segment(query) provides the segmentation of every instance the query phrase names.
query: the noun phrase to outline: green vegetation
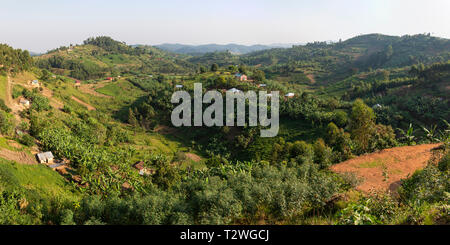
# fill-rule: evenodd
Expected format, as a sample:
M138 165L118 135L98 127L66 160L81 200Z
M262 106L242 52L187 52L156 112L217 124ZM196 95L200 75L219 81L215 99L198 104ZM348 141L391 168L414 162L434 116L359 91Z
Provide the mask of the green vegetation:
M31 101L31 106L13 114L0 98L0 134L0 149L15 150L4 137L20 142L22 152L38 147L40 151L52 151L56 158L70 160L68 173L61 175L42 165L25 165L0 159L0 223L5 224L305 224L317 222L325 224L448 224L448 149L450 112L449 108L449 40L423 35L396 37L366 34L338 43L317 42L285 49L272 49L237 55L225 51L193 56L172 54L150 46L130 46L107 37L88 38L82 45L62 47L35 58L36 67L32 67L26 52L1 46L4 52L15 53L18 60L6 60L6 55L0 52L0 60L9 66L1 71L14 77L13 100L22 96ZM170 118L172 109L171 96L182 85L184 90L193 93L194 83L202 83L203 89L223 91L230 89L280 91L280 132L275 138L260 138L260 127L171 127ZM329 170L332 165L360 155L398 146L443 142L429 166L400 183L399 196L367 194L354 195L358 180L354 176L340 175ZM384 166L384 162L372 161L356 167L370 169ZM39 78L44 88L30 90L29 79ZM246 74L248 81L239 81L234 73ZM3 74L0 78L0 91L7 81ZM390 173L384 167L383 176L387 182ZM132 166L138 162L143 168L139 171ZM296 93L292 98L283 97L287 93ZM83 80L81 84L75 84L74 78Z

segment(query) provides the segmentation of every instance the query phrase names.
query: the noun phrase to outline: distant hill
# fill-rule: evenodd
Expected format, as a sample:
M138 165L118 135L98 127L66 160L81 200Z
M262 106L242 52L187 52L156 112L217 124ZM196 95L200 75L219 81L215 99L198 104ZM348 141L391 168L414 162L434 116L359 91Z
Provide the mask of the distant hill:
M272 49L253 52L243 56L243 60L250 65L262 64L267 65L285 64L295 62L312 62L321 64L327 66L329 71L330 66L343 65L360 69L398 67L411 65L419 62L429 64L448 60L450 56L450 40L421 34L411 36L407 35L402 37L377 34L369 34L355 37L342 42L331 43L325 42L319 42L309 43L305 45L297 45L287 49Z
M287 47L284 45L251 45L251 46L235 44L231 44L221 45L217 44L195 45L173 44L163 44L159 45L154 46L163 50L175 53L183 54L196 55L201 55L207 53L228 51L233 54L245 54L253 52L258 51L281 47Z
M277 76L281 76L288 80L299 81L307 81L312 79L306 79L294 78L291 76L301 76L308 75L314 78L314 82L323 82L322 85L326 85L343 79L359 72L362 72L379 69L392 69L405 67L421 63L427 65L438 62L444 62L450 59L450 40L421 34L417 35L391 36L379 34L370 34L358 36L344 41L331 43L327 42L315 42L304 45L295 45L291 48L280 48L258 51L239 56L242 63L252 66L262 66L268 77L273 78Z

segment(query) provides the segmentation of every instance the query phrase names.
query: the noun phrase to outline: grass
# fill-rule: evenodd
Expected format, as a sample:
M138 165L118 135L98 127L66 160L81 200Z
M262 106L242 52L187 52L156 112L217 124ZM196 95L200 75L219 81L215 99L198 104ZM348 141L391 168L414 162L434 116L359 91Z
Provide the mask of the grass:
M5 76L0 76L0 99L4 100L5 102L6 98L6 91L7 81L7 77Z
M366 162L362 163L357 166L359 168L374 168L384 166L384 162L380 160L376 160L374 161Z
M14 141L19 147L17 148L12 146L8 143L8 139L3 137L0 137L0 148L1 148L13 151L26 151L24 152L29 153L29 151L28 147L25 146L16 141Z
M28 165L20 164L0 158L0 190L18 190L24 192L28 199L39 199L46 198L44 199L60 198L71 201L75 201L79 199L79 194L75 192L72 186L61 176L58 173L43 165Z
M110 83L107 85L103 87L96 90L98 92L109 96L116 97L122 97L122 99L127 99L135 97L133 96L136 92L137 89L129 82L127 81L117 81L119 82Z
M0 148L2 148L10 150L15 150L15 148L11 147L8 143L6 138L2 137L0 137Z

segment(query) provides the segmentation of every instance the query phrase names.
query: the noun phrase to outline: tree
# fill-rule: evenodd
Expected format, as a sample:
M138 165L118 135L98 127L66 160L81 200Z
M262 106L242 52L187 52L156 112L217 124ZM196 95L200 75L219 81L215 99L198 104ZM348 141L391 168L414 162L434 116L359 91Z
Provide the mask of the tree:
M319 138L320 139L316 140L313 146L314 150L314 163L318 164L321 169L325 169L329 166L331 165L331 161L332 151L325 143L323 139Z
M239 72L245 74L247 71L247 67L244 65L239 65L238 70Z
M130 108L129 107L128 118L128 123L133 126L137 126L138 124L137 118L136 117L132 109Z
M211 65L211 70L212 72L216 72L218 70L219 66L215 63Z
M261 81L265 80L265 74L264 72L260 70L256 70L253 75L253 76L256 81Z
M234 65L230 65L228 68L229 71L233 73L237 72L238 70L236 66Z
M373 132L375 125L375 115L372 109L365 104L362 99L358 99L354 102L353 106L350 121L350 130L352 139L358 144L358 149L360 153L368 151L369 146L369 142Z
M9 135L11 134L14 127L13 120L12 122L12 118L10 115L3 111L0 111L0 133L5 135Z

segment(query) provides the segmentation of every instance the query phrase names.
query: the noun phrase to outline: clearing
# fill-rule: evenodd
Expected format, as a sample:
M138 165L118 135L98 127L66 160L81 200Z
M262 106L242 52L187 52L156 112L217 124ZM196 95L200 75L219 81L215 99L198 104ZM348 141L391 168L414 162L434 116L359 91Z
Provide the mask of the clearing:
M14 161L18 163L27 164L37 164L37 163L36 159L25 152L23 151L14 151L6 149L0 149L0 158L6 159L7 160Z
M373 191L388 191L395 192L400 185L402 180L413 174L416 170L424 168L428 163L432 155L432 150L441 144L425 144L423 145L398 147L389 149L386 149L379 152L360 156L332 166L331 169L338 173L353 173L359 178L361 178L361 182L356 188L356 189L367 193Z
M113 96L106 95L98 92L95 90L102 88L110 83L110 81L106 80L101 82L92 84L81 84L81 86L79 88L80 91L84 93L85 93L98 97L110 98Z

